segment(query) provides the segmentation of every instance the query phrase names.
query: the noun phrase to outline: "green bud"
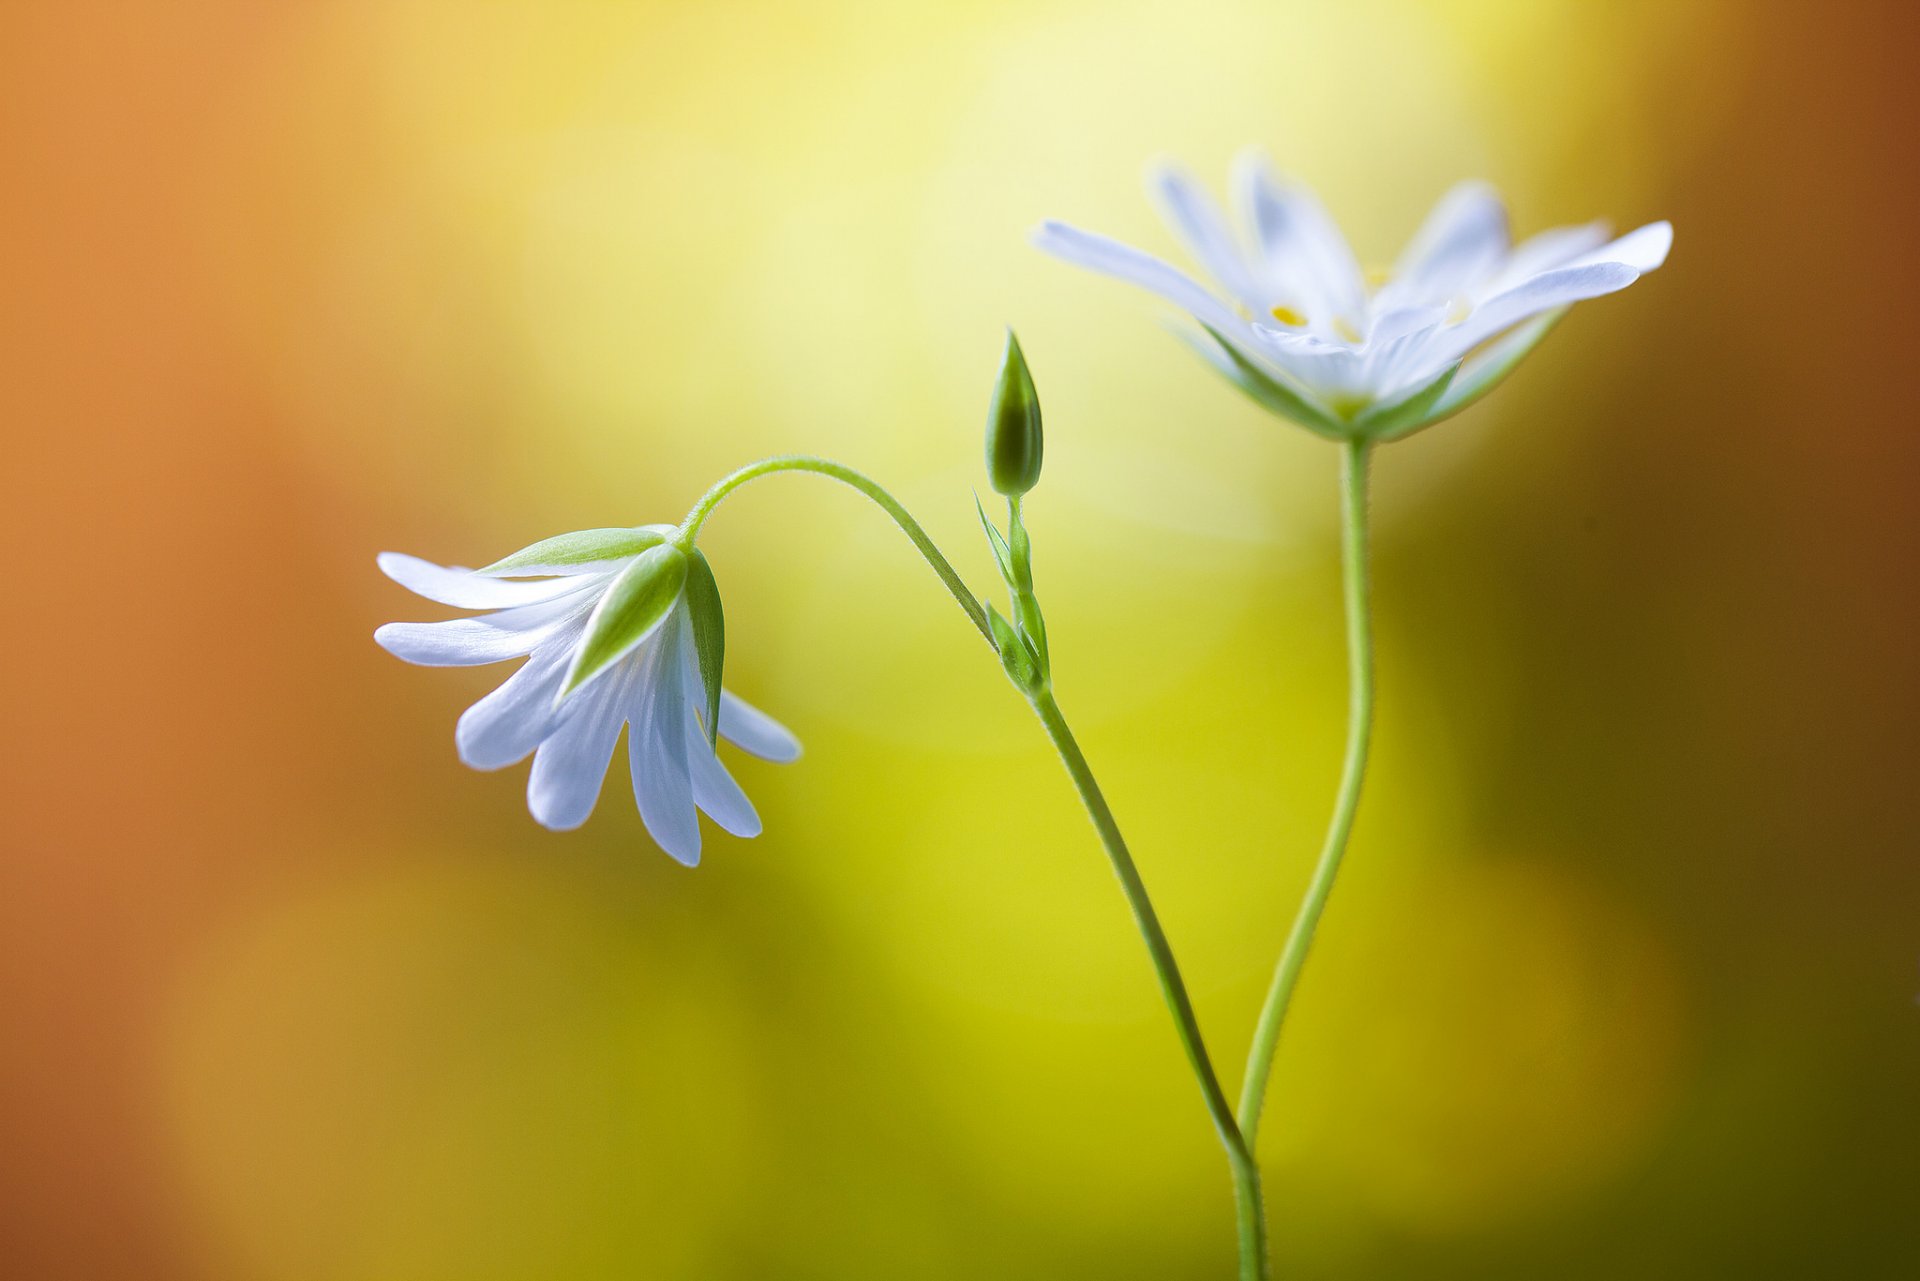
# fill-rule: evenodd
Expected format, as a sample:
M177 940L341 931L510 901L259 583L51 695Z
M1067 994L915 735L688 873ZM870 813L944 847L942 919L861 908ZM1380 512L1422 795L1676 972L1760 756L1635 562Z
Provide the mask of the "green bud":
M991 404L986 435L985 459L992 487L1003 495L1014 498L1032 489L1038 481L1042 465L1043 443L1041 413L1037 392L1015 334L1009 329L1002 363Z

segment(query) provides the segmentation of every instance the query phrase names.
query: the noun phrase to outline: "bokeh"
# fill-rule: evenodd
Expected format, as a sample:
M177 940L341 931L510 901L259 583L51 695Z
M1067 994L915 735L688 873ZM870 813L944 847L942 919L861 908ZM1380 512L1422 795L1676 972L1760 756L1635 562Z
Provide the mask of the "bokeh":
M0 400L9 556L0 785L0 1275L164 1281L1225 1277L1233 1259L1228 1180L1117 889L1037 726L899 534L849 493L804 477L760 484L727 503L705 541L728 601L731 685L795 727L809 751L795 766L737 765L768 826L684 871L647 841L618 772L583 831L546 834L524 812L524 768L476 775L454 759L453 719L499 672L406 669L370 641L383 620L440 616L374 573L382 548L473 564L560 529L674 519L723 470L776 450L829 453L893 486L984 591L992 577L969 497L1003 324L1019 328L1047 408L1048 473L1028 506L1061 694L1136 846L1230 1081L1329 805L1344 715L1332 448L1245 405L1167 336L1155 301L1041 257L1024 238L1051 215L1174 254L1140 189L1144 164L1171 155L1216 185L1246 142L1318 187L1368 259L1387 259L1447 184L1479 175L1508 191L1522 231L1599 216L1677 225L1672 262L1621 296L1582 306L1497 397L1378 460L1381 723L1354 849L1282 1050L1264 1147L1280 1274L1292 1278L1899 1278L1920 1269L1920 852L1914 802L1916 196L1911 6L1720 0L1170 0L991 3L198 0L147 4L0 4Z

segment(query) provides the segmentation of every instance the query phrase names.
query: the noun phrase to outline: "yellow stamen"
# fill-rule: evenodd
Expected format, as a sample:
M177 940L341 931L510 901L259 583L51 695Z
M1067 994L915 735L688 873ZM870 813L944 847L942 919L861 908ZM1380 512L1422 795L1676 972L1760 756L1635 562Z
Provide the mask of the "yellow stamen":
M1358 344L1362 341L1362 337L1352 324L1343 317L1334 319L1333 328L1337 335L1349 343Z
M1299 311L1283 305L1277 305L1271 308L1271 316L1281 324L1297 328L1306 326L1308 322L1307 317Z
M1365 268L1363 274L1365 284L1370 289L1378 289L1387 283L1392 277L1391 269L1378 265L1372 265Z

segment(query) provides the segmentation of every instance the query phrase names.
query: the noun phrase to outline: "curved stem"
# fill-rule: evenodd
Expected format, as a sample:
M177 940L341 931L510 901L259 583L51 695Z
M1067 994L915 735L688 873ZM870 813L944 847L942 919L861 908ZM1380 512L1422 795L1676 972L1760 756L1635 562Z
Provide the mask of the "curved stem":
M825 476L857 490L886 512L913 543L991 647L994 643L985 609L916 520L886 490L861 473L827 459L802 455L785 455L765 459L736 470L714 484L691 509L679 528L678 539L690 544L712 511L734 490L758 478L783 472L805 472Z
M1213 1123L1228 1158L1235 1186L1241 1281L1263 1281L1267 1275L1264 1210L1258 1169L1212 1066L1188 993L1169 943L1115 819L1049 688L1044 686L1029 699L1074 784L1102 842L1156 970L1162 991Z
M1371 736L1373 689L1373 662L1368 600L1368 443L1353 439L1345 444L1342 474L1343 576L1349 653L1350 694L1346 752L1332 819L1305 897L1297 913L1260 1014L1250 1052L1237 1118L1250 1150L1256 1142L1269 1077L1284 1019L1346 850L1363 783Z
M1197 1019L1169 943L1113 815L1047 684L1043 683L1027 696L1072 780L1105 848L1144 940L1211 1119L1228 1157L1235 1189L1241 1281L1267 1281L1265 1221L1258 1169L1205 1049ZM883 488L857 471L822 458L800 455L772 457L736 470L713 485L692 508L676 533L676 540L690 545L713 510L734 490L760 477L791 471L816 473L855 488L887 513L914 544L985 639L998 652L986 611L917 521Z

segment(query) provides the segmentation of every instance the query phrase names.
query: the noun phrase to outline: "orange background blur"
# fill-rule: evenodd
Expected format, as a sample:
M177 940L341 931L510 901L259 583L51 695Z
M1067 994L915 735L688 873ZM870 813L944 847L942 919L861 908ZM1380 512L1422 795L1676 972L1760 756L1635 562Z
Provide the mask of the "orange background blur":
M9 554L0 784L0 1270L9 1279L1217 1278L1232 1266L1226 1176L1110 874L1036 728L903 540L849 494L796 478L730 500L705 540L728 600L731 685L796 728L809 752L796 766L739 765L768 829L684 872L648 844L617 769L588 828L555 837L526 817L522 769L480 776L454 760L453 719L501 673L408 670L370 642L380 621L438 616L374 573L378 549L477 564L553 531L675 518L723 470L781 449L829 453L894 486L982 589L991 581L968 496L1003 322L1018 326L1048 410L1048 474L1029 507L1061 694L1138 850L1230 1081L1331 797L1343 703L1330 447L1261 417L1165 336L1154 301L1041 258L1023 238L1053 215L1173 254L1139 189L1145 160L1175 154L1218 188L1233 150L1254 141L1320 190L1368 259L1385 259L1456 177L1485 176L1510 193L1521 232L1592 217L1676 223L1672 262L1622 296L1582 306L1496 398L1378 460L1381 733L1354 848L1283 1049L1264 1146L1280 1276L1295 1278L1913 1277L1920 1258L1920 861L1915 846L1916 128L1911 5L1539 0L894 4L885 2L0 4L0 392Z

